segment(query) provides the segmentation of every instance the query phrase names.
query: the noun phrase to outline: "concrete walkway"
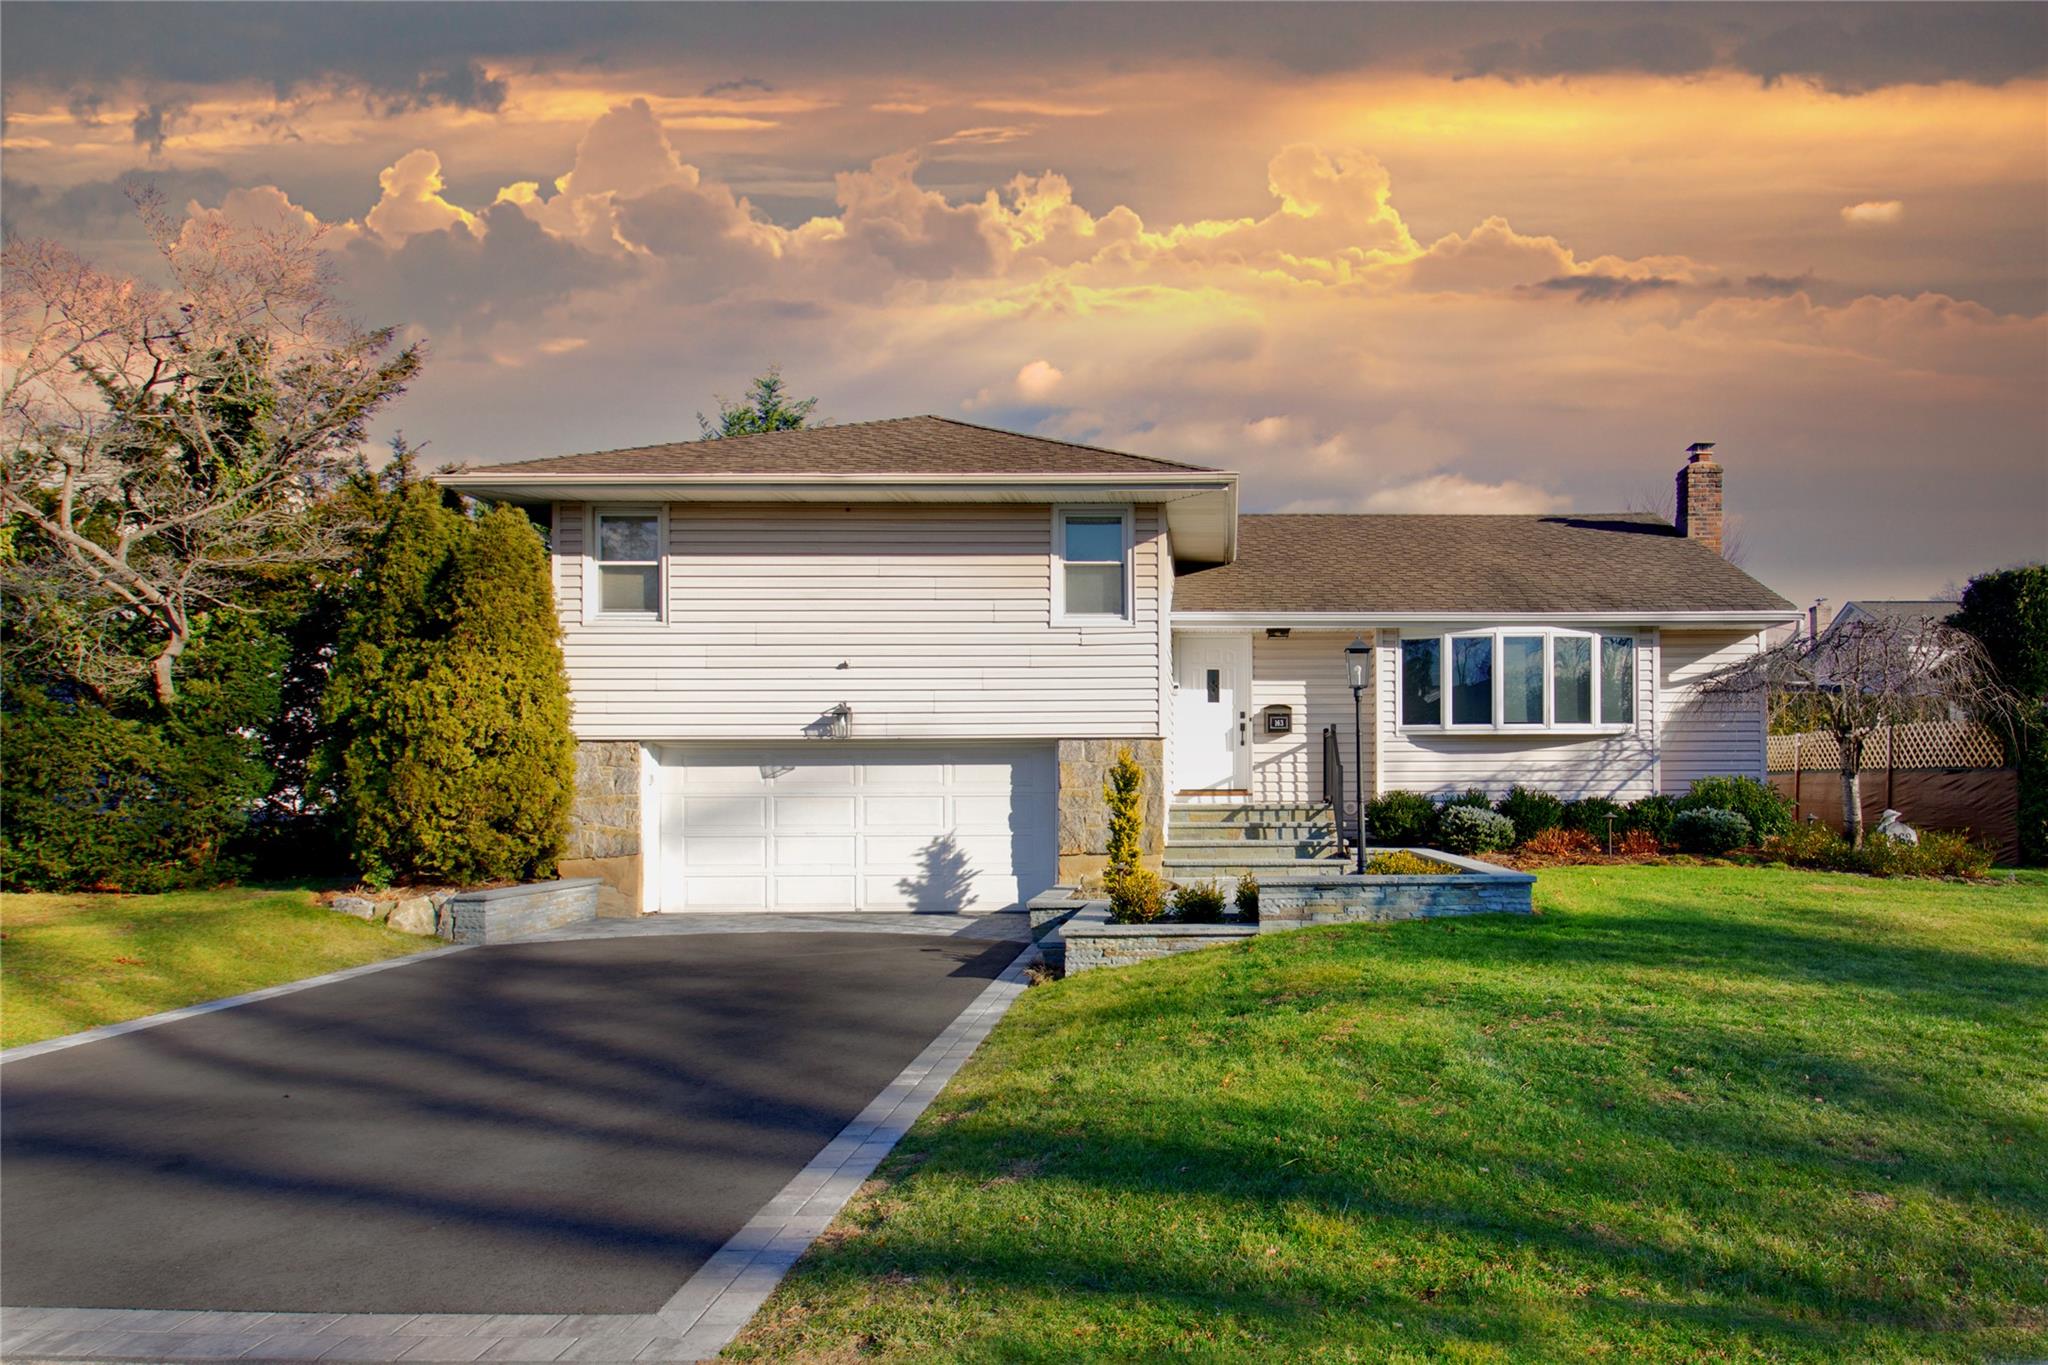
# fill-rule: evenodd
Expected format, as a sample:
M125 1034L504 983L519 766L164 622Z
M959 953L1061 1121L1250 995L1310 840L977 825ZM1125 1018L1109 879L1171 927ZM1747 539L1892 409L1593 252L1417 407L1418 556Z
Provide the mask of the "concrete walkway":
M604 1183L618 1180L620 1167L600 1159L580 1173L573 1165L542 1157L543 1166L575 1186L593 1179L599 1182L588 1189L558 1191L568 1202L554 1206L588 1210L593 1236L549 1226L539 1245L547 1253L534 1267L531 1292L518 1288L526 1279L479 1273L494 1308L587 1307L608 1296L636 1297L655 1281L649 1258L676 1266L669 1286L642 1310L599 1312L508 1311L366 1311L370 1308L435 1308L445 1296L484 1291L449 1285L461 1277L462 1257L449 1258L446 1247L427 1259L443 1268L441 1275L423 1277L432 1288L400 1291L394 1286L423 1282L417 1271L384 1280L383 1299L364 1303L362 1311L304 1311L319 1298L262 1302L292 1311L261 1311L224 1290L211 1299L166 1297L130 1299L120 1307L28 1307L0 1309L0 1354L10 1361L33 1359L192 1359L461 1360L484 1359L531 1360L690 1360L715 1354L749 1318L787 1269L832 1218L1022 991L1022 973L1032 953L1013 954L1008 949L1029 939L1022 915L977 917L803 915L673 916L635 921L612 921L539 936L539 942L469 950L439 958L450 964L470 962L472 973L482 973L495 953L596 952L607 958L646 951L618 940L658 936L718 935L698 950L693 943L672 940L658 956L685 961L701 954L714 958L736 937L759 944L758 934L831 934L814 945L845 966L845 948L872 934L913 935L927 943L952 941L960 949L942 955L944 961L964 964L999 954L1012 959L996 978L973 990L967 1004L847 1123L783 1182L751 1206L757 1210L709 1254L689 1252L687 1234L676 1232L702 1211L703 1197L691 1198L689 1132L667 1133L660 1156L673 1175L684 1177L681 1191L663 1187L674 1182L648 1174L634 1176L624 1194L632 1213L602 1213ZM535 1092L536 1077L519 1078L522 1117L507 1126L507 1152L519 1152L527 1120L568 1106L579 1112L591 1097L572 1088L557 1100ZM232 1252L232 1245L214 1241L208 1250L195 1246L174 1261L170 1283L241 1283L244 1277L219 1278L209 1261ZM142 1039L131 1033L117 1043L97 1044L39 1060L41 1064L78 1066L111 1049L140 1046ZM23 1200L10 1188L8 1241L14 1244L21 1217L48 1227L49 1207L39 1217L32 1187ZM486 1239L469 1248L480 1265L495 1264L490 1258L534 1249L521 1242L533 1229L515 1225L515 1236L501 1245ZM218 1215L211 1203L195 1202L180 1209L176 1200L160 1211L167 1236L191 1225L185 1219ZM8 1298L17 1298L16 1284L53 1285L48 1273L14 1274L15 1266L37 1266L46 1259L40 1247L28 1259L8 1266ZM452 1235L445 1224L462 1224L465 1212L459 1204L429 1215L429 1227L414 1228L414 1236ZM416 1217L421 1212L402 1199L380 1199L370 1205L370 1216ZM609 1233L606 1218L632 1219L630 1246L622 1261ZM218 1186L201 1178L194 1187L207 1201L224 1198ZM342 1257L341 1266L361 1265L368 1280L379 1280L370 1260ZM136 1153L113 1162L117 1174L133 1178ZM219 1029L241 1011L214 1011L204 1021ZM806 937L804 951L794 952L792 969L800 974L814 944ZM903 983L904 988L927 994L945 978ZM8 1067L11 1093L19 1078L32 1081L28 1068ZM177 1185L185 1178L175 1166L154 1177ZM388 987L412 973L401 970L377 975ZM298 995L301 1002L342 989L338 985ZM805 1094L827 1086L806 1077L796 1087ZM260 1223L260 1211L243 1210L243 1217L257 1217L262 1231L274 1237L279 1229ZM633 1128L627 1146L643 1145L649 1132ZM676 1019L649 1020L650 1030L674 1029ZM843 1018L825 1021L826 1028L843 1031L852 1021ZM96 1277L82 1268L72 1283L90 1284ZM673 1209L682 1222L662 1222L661 1209ZM530 1301L515 1303L499 1295L529 1293ZM317 1100L317 1085L299 1093L301 1100ZM347 1206L350 1218L363 1216L361 1201ZM422 1140L445 1144L448 1135L428 1133ZM188 1022L157 1031L170 1038L173 1028L191 1029ZM713 1003L715 1011L732 1008L729 998ZM530 1015L540 1002L526 1001L521 1010ZM215 1222L216 1238L230 1232L226 1225ZM928 951L905 942L904 949L919 955ZM557 1296L565 1293L583 1298L574 1304ZM720 1134L719 1145L731 1148L730 1136ZM230 1110L246 1116L245 1101ZM75 1184L65 1198L81 1198ZM10 1162L10 1182L20 1164ZM229 1202L244 1191L230 1191Z

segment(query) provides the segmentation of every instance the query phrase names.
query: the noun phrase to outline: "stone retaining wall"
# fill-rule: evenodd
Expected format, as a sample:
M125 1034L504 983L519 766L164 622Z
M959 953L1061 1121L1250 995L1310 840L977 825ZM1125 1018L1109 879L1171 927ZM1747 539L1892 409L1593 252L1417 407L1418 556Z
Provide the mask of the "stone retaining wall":
M1108 923L1109 906L1107 901L1089 901L1057 928L1065 950L1065 974L1070 975L1101 968L1115 967L1253 938L1260 932L1256 924L1198 924L1160 923L1123 925Z
M1408 851L1463 869L1460 875L1408 875L1392 876L1344 874L1275 878L1260 883L1261 932L1280 932L1319 923L1382 922L1419 918L1495 913L1533 913L1532 895L1535 875L1432 849L1416 849Z
M569 924L595 919L601 883L595 876L455 893L441 908L438 928L439 936L455 943L490 944Z

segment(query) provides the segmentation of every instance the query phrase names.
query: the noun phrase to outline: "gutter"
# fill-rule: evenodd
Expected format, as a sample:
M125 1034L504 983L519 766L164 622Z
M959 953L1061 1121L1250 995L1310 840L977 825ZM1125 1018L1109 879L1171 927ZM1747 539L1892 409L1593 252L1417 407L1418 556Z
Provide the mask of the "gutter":
M1802 612L1788 604L1784 609L1724 611L1559 611L1429 612L1172 611L1172 628L1191 631L1232 631L1250 628L1279 628L1349 632L1410 625L1485 626L1519 624L1657 626L1732 626L1760 628L1797 621Z

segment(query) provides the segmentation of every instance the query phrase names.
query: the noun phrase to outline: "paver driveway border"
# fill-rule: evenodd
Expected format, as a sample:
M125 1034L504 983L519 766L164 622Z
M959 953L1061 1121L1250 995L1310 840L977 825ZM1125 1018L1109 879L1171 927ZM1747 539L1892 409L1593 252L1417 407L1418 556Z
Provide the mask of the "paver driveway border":
M851 1122L652 1314L554 1315L498 1314L325 1314L21 1307L0 1308L0 1357L10 1361L80 1359L108 1360L543 1361L692 1361L715 1356L737 1333L1026 989L1025 974L1041 955L1028 941L1009 965ZM454 947L373 964L0 1053L5 1061L284 993L467 948Z

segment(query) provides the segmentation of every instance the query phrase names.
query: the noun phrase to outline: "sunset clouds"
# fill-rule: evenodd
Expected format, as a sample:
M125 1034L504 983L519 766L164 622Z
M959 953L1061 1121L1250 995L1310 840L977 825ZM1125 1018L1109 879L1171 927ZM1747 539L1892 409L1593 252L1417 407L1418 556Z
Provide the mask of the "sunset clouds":
M1003 8L864 11L895 47L826 10L768 10L776 45L720 10L593 9L582 33L539 6L516 24L501 10L375 12L416 37L410 57L321 8L271 11L274 67L84 48L48 11L7 9L7 230L56 236L114 266L142 259L120 190L145 179L191 211L269 225L320 224L344 285L367 321L401 323L431 340L433 361L392 420L439 459L490 460L671 438L695 430L691 414L774 360L837 421L927 411L1244 470L1254 505L1295 510L1507 511L1658 506L1688 441L1719 439L1750 567L1790 595L1909 595L2048 547L2048 269L2042 261L2048 102L2030 19L1975 8L1875 10L1381 10L1365 46L1353 10L1146 10L1154 35L1114 11L1065 11L1034 24ZM326 34L331 61L291 45L294 24ZM178 110L140 138L132 119L154 107ZM1814 25L1864 55L1847 66Z

